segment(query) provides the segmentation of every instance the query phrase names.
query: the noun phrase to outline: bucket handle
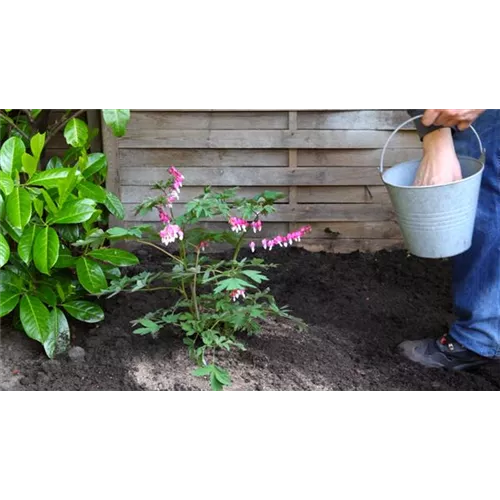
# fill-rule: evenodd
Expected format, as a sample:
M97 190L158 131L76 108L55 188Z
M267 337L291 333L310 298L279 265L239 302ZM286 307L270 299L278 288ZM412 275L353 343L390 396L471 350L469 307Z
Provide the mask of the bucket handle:
M407 120L398 127L394 131L389 137L382 151L380 165L380 173L382 176L384 169L384 159L387 148L390 142L395 135L405 126L415 120L423 117L425 115L421 114ZM470 127L477 139L479 143L480 150L481 156L485 153L481 140L477 132L472 125Z

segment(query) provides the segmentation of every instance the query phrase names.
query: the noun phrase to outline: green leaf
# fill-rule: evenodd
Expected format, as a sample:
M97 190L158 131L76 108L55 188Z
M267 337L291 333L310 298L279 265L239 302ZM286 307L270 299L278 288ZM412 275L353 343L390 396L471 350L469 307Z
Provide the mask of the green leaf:
M27 183L29 185L35 185L42 186L46 188L50 188L59 186L61 182L65 180L68 176L71 170L72 169L64 168L54 168L41 172L37 172L31 177Z
M214 371L213 370L210 374L210 382L212 390L217 391L222 391L223 389L223 385L218 379L216 376Z
M207 365L209 366L201 367L193 371L192 374L194 376L200 377L209 375L212 373L213 369L213 365Z
M69 349L70 343L70 330L68 322L63 312L59 308L55 308L51 311L49 320L50 328L50 332L48 337L44 343L44 348L47 355L51 360L56 356L65 352Z
M62 246L60 247L59 253L59 257L57 261L54 266L55 269L73 267L76 265L76 258L72 256L70 250Z
M45 284L42 284L37 287L36 292L36 296L42 300L45 303L53 307L55 307L57 303L57 296L53 289L49 285Z
M224 385L230 385L231 383L231 379L227 371L223 370L220 368L216 366L214 366L214 372L215 376L220 383Z
M56 231L52 228L44 227L37 232L33 246L33 260L36 267L42 274L50 274L50 269L54 266L58 259L59 255L59 249L60 245L59 238Z
M50 325L49 324L49 312L46 306L36 297L27 294L22 297L20 305L20 319L23 327L26 333L29 337L42 343L48 338Z
M19 294L23 287L23 278L19 275L8 269L3 269L5 270L0 270L0 292L8 291L11 292L15 292Z
M10 248L9 244L3 235L0 232L0 268L4 266L9 260L10 256Z
M18 248L18 253L22 261L27 265L31 262L33 242L34 242L37 230L37 227L33 225L26 227L19 241Z
M86 145L88 138L88 128L86 124L81 120L76 118L72 118L66 125L64 131L64 136L68 144L74 147L82 147Z
M80 196L84 198L89 198L94 200L100 203L104 203L106 199L107 192L102 187L87 181L82 181L78 186L78 191Z
M58 209L52 198L48 192L44 190L42 190L42 194L45 201L45 206L47 210L50 214L54 214L58 212Z
M259 284L263 281L267 281L269 279L268 278L259 272L254 270L243 270L242 273L244 274L254 281Z
M225 290L229 291L248 288L255 288L254 286L238 278L229 278L221 281L218 285L214 290L215 294L219 293Z
M2 194L0 192L0 220L4 220L5 218L5 201Z
M106 156L102 153L93 153L88 155L87 164L86 168L82 172L83 176L87 179L107 166L107 161Z
M107 262L116 266L124 267L139 264L139 259L135 255L129 252L123 250L112 248L105 248L105 249L92 250L89 254L93 258Z
M2 291L0 294L0 318L5 316L11 312L18 304L20 295L19 292L9 291Z
M45 133L42 134L38 133L31 138L30 143L31 151L34 157L39 161L42 152L45 144Z
M41 219L43 217L44 209L45 206L43 200L39 199L41 198L37 198L33 200L33 206L35 210L35 211Z
M89 323L94 323L104 320L104 313L101 308L97 305L87 301L80 300L76 301L72 301L62 305L68 313L73 317L78 320L83 321Z
M144 328L140 328L133 331L134 334L144 335L149 334L154 334L161 330L161 326L152 321L147 319L143 319L138 322L144 326Z
M63 168L64 166L62 160L58 157L52 157L47 164L46 169L46 170L50 170L56 168Z
M48 224L75 224L84 222L91 218L95 209L95 202L90 199L82 199L78 200L70 201L64 204L62 208L55 214L50 216L48 219Z
M16 172L20 170L22 166L22 157L26 150L24 143L19 137L12 137L4 142L0 150L0 167L4 172L9 173Z
M130 119L130 110L110 110L104 109L102 110L104 122L110 127L116 137L122 137L126 132L126 128L127 124Z
M104 203L107 209L117 218L121 220L125 219L125 211L123 205L117 196L113 193L107 191L106 199Z
M16 187L7 198L6 211L7 209L7 219L14 228L23 229L31 218L32 211L31 198L28 192L23 188Z
M21 235L22 237L22 232L19 228L14 228L5 220L1 221L0 222L0 226L3 232L8 234L15 242L19 242Z
M10 176L6 173L0 171L0 190L1 190L8 196L13 191L14 187L14 183Z
M58 203L61 208L65 203L68 198L72 193L77 184L82 180L82 176L77 167L72 167L74 168L68 169L68 175L66 179L60 183L58 185L59 198Z
M38 163L37 159L28 153L23 153L22 158L22 171L26 172L30 177L34 174L37 168L38 164Z
M80 283L89 293L98 294L107 288L108 284L103 271L99 264L91 260L81 256L77 261L76 265L77 275Z

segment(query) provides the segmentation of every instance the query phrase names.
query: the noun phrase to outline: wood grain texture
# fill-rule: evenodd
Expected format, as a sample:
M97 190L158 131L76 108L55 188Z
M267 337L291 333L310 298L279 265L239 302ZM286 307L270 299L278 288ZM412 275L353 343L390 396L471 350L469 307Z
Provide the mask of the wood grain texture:
M111 157L112 186L119 193L126 208L126 225L147 221L156 224L156 212L139 218L133 213L137 204L156 193L149 190L153 183L167 179L169 166L174 165L183 171L185 181L180 200L175 205L176 212L182 210L186 202L202 193L203 185L211 185L216 190L239 185L242 196L252 196L266 189L282 191L286 197L277 206L277 211L265 220L270 233L278 229L285 232L304 224L312 224L313 231L302 242L311 251L323 250L335 252L357 251L374 251L385 248L401 248L401 236L387 191L382 182L378 170L382 149L393 130L408 117L405 110L208 110L133 110L126 137L112 141L105 137L106 147L113 150ZM393 138L386 156L386 168L401 162L422 158L422 145L412 123ZM210 227L224 227L225 221L206 222Z

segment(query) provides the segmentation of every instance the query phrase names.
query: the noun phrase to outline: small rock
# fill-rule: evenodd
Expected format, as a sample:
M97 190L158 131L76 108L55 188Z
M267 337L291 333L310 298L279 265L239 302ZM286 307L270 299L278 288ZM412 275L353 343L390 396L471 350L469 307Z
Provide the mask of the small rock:
M68 355L71 360L75 362L83 362L85 359L85 351L82 347L76 346L77 347L73 347L69 350Z

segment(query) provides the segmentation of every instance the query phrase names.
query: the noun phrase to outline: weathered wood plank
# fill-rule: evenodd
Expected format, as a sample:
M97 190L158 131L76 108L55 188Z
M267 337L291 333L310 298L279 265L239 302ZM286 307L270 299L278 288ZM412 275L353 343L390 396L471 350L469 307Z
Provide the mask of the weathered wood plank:
M103 150L107 158L107 168L106 189L115 194L119 198L121 198L121 170L119 165L118 154L117 139L106 125L101 112L101 126ZM111 214L109 220L111 226L118 226L122 225L122 222L112 215Z
M358 149L350 150L340 149L338 150L298 150L298 166L304 167L317 166L372 167L379 167L382 149L372 149L362 150ZM422 148L397 149L388 149L386 153L385 165L394 165L406 161L418 159L422 158Z
M288 125L288 113L284 111L277 111L257 112L249 111L227 112L220 111L210 112L187 111L183 112L174 112L152 111L138 112L131 112L131 119L128 126L128 131L147 129L178 130L236 130L240 129L249 130L259 130L286 129Z
M348 130L388 130L393 131L402 123L410 118L405 110L340 110L333 111L329 110L327 111L299 111L298 118L298 129L321 129ZM403 128L407 130L412 130L416 127L411 123Z
M282 235L286 235L289 231L287 222L266 222L263 226L261 232L255 233L251 231L247 232L245 240L248 242L253 241L257 242L265 238L270 238L279 234ZM198 227L202 227L208 230L217 231L228 230L229 226L226 222L201 222L196 225ZM152 221L148 221L158 232L165 226L156 220ZM125 227L130 227L138 223L127 219L124 224Z
M286 168L263 167L250 168L246 167L222 168L206 168L194 167L182 169L185 179L185 185L197 186L201 185L224 186L295 186L362 185L381 185L382 183L379 173L376 168L346 168L342 167L332 168L313 167L292 169ZM121 179L122 185L149 185L169 178L168 169L158 167L145 169L141 168L128 167L121 169Z
M205 131L193 130L167 130L142 129L129 131L126 136L118 141L120 148L254 148L263 149L272 148L285 149L290 148L295 149L328 148L357 149L382 148L390 136L390 132L382 131L340 130L302 130L292 131L282 130L209 130ZM395 136L391 144L393 148L417 148L421 143L415 131L405 131Z
M126 186L122 186L121 197L123 203L139 203L149 197L153 197L161 194L157 191L152 189L148 186L124 185ZM194 186L192 187L182 187L180 194L180 199L175 203L185 203L202 194L204 188L200 186ZM251 186L240 189L239 196L250 198L261 193L266 190L270 190L268 186L261 187L257 186ZM285 186L277 190L287 195L289 188ZM223 191L225 187L214 187L212 191L217 192ZM279 203L288 203L288 196L285 198L277 202Z
M172 165L179 167L224 167L263 166L286 167L288 163L288 151L284 150L234 149L151 149L119 149L120 167L166 167Z
M275 222L300 222L304 221L308 222L351 221L383 221L394 220L394 214L391 206L387 205L365 204L318 204L314 205L299 205L295 207L287 205L277 205L275 213L271 214L265 218L266 221ZM135 215L136 204L124 204L126 211L126 221L140 221L149 222L158 220L156 212L152 212L143 216ZM180 213L184 209L181 203L178 209Z
M389 195L385 186L307 186L307 187L297 187L297 199L298 203L383 203L385 204L390 203Z
M357 221L355 222L313 222L311 225L312 231L303 237L305 240L316 239L321 239L325 240L334 239L402 239L399 227L396 221L388 221L366 222Z

